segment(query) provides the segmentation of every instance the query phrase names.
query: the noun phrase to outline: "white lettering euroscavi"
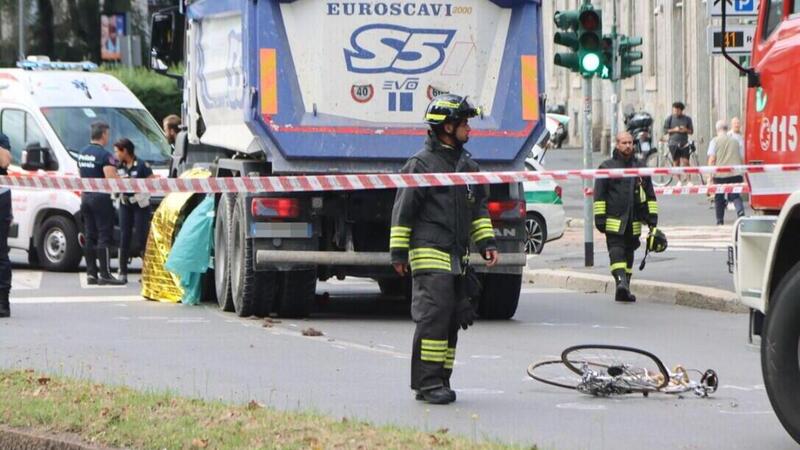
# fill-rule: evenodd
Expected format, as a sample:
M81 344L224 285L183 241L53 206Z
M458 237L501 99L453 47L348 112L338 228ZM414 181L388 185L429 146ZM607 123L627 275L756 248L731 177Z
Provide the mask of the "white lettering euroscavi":
M385 2L372 3L362 2L326 2L326 11L328 16L384 16L388 15L395 16L428 16L443 17L452 16L454 9L451 3L423 2L393 2L389 3ZM470 7L468 12L463 8L458 10L461 13L471 13L472 8Z

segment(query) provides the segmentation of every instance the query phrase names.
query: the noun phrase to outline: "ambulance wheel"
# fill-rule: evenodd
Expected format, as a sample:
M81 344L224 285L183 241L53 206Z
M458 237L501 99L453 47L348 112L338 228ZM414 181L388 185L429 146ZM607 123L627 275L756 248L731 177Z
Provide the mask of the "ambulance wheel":
M255 263L253 247L253 240L248 238L246 234L246 226L245 218L247 217L245 204L246 200L244 196L237 196L230 224L231 233L229 237L230 278L231 292L234 310L239 317L248 317L256 313L258 298L258 286L255 268Z
M222 194L218 203L215 217L214 236L214 253L215 257L214 262L214 282L217 301L220 309L224 311L233 311L234 308L231 291L229 247L230 224L232 212L232 194Z
M310 269L304 270L296 270L281 272L278 275L278 286L276 311L279 317L294 318L303 318L309 316L312 308L315 297L317 276L316 270Z
M506 320L513 317L517 309L521 288L522 278L522 274L500 274L491 273L483 275L483 284L481 296L478 308L478 313L483 319L496 320Z
M800 304L797 297L800 290L800 263L797 263L783 278L774 292L768 306L761 344L761 366L766 389L770 402L780 422L794 440L800 443L800 360L798 356L800 348Z
M78 239L78 230L74 221L64 216L54 215L44 220L39 228L36 243L36 250L39 263L44 270L61 272L77 270L83 255Z

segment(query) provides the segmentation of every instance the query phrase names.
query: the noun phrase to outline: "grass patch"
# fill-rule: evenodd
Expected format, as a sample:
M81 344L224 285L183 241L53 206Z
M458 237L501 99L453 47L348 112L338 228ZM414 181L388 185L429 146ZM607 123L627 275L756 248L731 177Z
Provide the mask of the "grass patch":
M139 392L125 387L113 387L85 381L38 374L32 370L0 371L0 423L8 426L25 428L44 432L73 433L88 442L112 446L142 449L212 449L308 448L317 449L345 448L362 449L386 448L395 449L439 448L468 449L478 448L499 449L516 448L494 443L478 443L462 438L448 435L446 430L428 433L387 426L378 427L365 423L346 419L338 420L311 413L278 412L250 401L246 406L178 397L172 394Z

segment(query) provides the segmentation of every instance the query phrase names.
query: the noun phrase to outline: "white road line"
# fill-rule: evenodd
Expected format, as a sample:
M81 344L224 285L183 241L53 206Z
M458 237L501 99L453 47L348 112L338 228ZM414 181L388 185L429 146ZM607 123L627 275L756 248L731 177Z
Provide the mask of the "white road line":
M93 297L89 296L79 297L75 296L71 297L18 297L14 298L13 295L10 301L13 304L50 304L73 303L101 303L124 302L133 302L146 301L143 297L136 295L130 295L126 296L99 296Z

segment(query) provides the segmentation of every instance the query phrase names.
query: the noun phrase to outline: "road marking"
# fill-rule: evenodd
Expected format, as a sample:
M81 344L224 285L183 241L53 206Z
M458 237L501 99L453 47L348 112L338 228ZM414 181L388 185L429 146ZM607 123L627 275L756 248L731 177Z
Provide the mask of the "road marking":
M764 385L745 386L728 385L720 386L720 389L728 389L748 392L755 391L761 391L765 390Z
M775 414L772 410L752 411L734 411L718 410L719 414L732 415L771 415Z
M493 360L500 359L503 357L500 355L471 355L470 357L474 359L488 359Z
M556 327L589 327L595 329L626 329L630 328L625 326L611 325L590 324L584 323L562 323L540 322L535 322L531 323L526 323L522 325L527 326L533 326Z
M127 296L101 296L91 297L87 296L83 297L35 297L11 298L10 301L13 304L49 304L72 303L98 303L121 302L138 302L145 301L144 297L129 295Z
M504 394L504 390L481 388L461 388L457 389L452 389L460 394L467 394L488 395L500 395Z
M555 408L563 409L578 410L593 411L604 410L609 409L605 405L595 404L576 403L565 403L557 404Z

